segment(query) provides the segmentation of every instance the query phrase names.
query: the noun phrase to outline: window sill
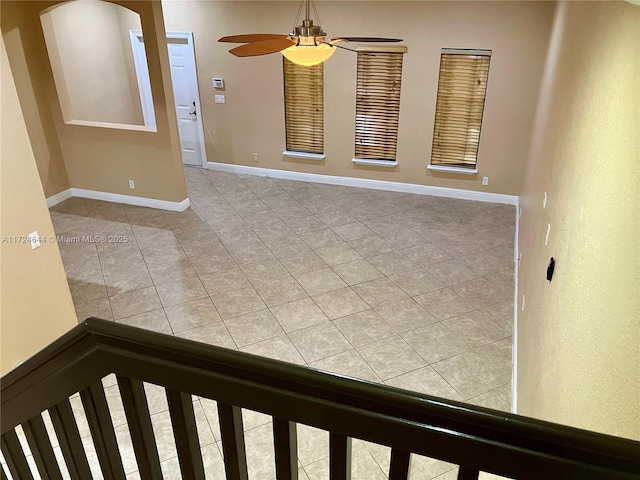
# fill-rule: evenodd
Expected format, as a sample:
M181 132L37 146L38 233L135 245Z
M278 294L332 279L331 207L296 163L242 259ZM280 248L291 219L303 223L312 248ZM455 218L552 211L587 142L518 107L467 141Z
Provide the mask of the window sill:
M356 164L369 165L379 166L386 167L394 167L398 165L397 161L380 160L370 159L364 159L352 158L352 162Z
M429 165L428 164L427 169L430 170L445 172L452 173L467 174L471 175L472 174L477 174L478 172L477 168L470 169L466 168L449 166Z
M290 151L284 151L282 155L291 158L298 158L312 160L324 160L326 156L323 154L318 154L302 152Z

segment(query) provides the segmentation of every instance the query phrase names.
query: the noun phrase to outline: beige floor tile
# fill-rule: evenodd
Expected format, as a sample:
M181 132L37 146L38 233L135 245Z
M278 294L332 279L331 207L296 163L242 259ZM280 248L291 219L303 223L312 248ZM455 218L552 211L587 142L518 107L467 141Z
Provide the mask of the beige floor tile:
M154 287L149 287L116 295L110 298L110 302L115 320L122 318L157 309L162 307L159 297Z
M185 258L178 261L169 261L165 263L148 263L148 270L155 285L159 285L175 281L179 279L184 279L196 276L196 273L189 260Z
M317 216L323 223L330 227L332 227L352 223L356 220L347 213L340 210L331 211L319 214Z
M408 298L407 294L388 278L382 278L355 285L351 288L369 305L373 308L381 306L388 303L395 303Z
M130 291L150 287L154 285L146 267L146 266L139 268L133 268L129 271L123 271L104 276L108 294L111 296Z
M168 307L200 298L207 297L207 292L198 277L190 277L184 279L156 286L157 293L164 307Z
M241 266L242 271L249 281L254 285L259 283L268 282L285 278L290 277L290 274L280 261L276 260L270 260L264 262Z
M512 268L513 260L513 253L511 253L511 258L506 259L496 255L490 251L484 251L468 255L458 257L459 261L471 269L479 275L485 275L494 272Z
M308 294L312 296L346 287L347 285L333 270L329 268L295 275L295 278Z
M450 385L430 366L424 367L390 379L385 382L388 385L433 396L445 398L453 400L461 401L462 399L456 390Z
M513 301L509 300L503 302L497 303L479 310L496 323L506 330L512 330L514 322L514 310Z
M479 347L510 336L512 331L506 329L494 322L485 315L477 310L463 315L442 321L443 324L466 343L473 347Z
M495 389L479 395L468 400L468 403L486 408L490 408L502 411L509 412L511 411L512 399L512 387L510 382Z
M429 273L439 280L443 285L448 286L471 280L478 276L475 272L458 261L454 259L440 263L431 265L428 268Z
M342 264L332 267L335 272L345 281L347 285L353 285L366 282L372 280L383 277L384 275L370 263L364 259L354 261Z
M393 246L377 235L372 235L348 242L349 245L361 255L366 258L378 256L387 253L391 252L395 249Z
M281 259L281 262L290 273L295 276L304 273L323 269L329 267L314 251L309 251L294 256Z
M412 454L411 457L409 480L415 480L430 479L437 480L457 480L458 470L457 466L452 464L424 456Z
M266 245L276 258L282 259L291 257L311 250L298 236L294 235L294 236L285 237L272 240L265 242Z
M451 256L446 253L439 248L432 244L423 244L401 250L405 255L417 264L421 266L426 266L442 262L451 259Z
M325 431L303 424L297 424L298 454L298 459L301 465L304 467L329 456L329 433Z
M232 268L200 276L200 278L208 294L212 296L218 295L232 291L241 289L251 287L251 284L241 269L235 266Z
M291 277L255 284L255 288L267 306L271 307L308 297L307 293L298 283L295 279Z
M372 257L368 259L375 267L387 276L404 272L418 267L418 265L402 253L395 251Z
M357 348L357 350L365 360L382 380L386 380L408 372L426 366L425 361L399 336L394 336L372 344Z
M352 261L362 258L358 252L345 243L320 248L315 250L316 252L328 265L333 266Z
M315 216L306 214L308 215L302 216L298 216L290 218L286 218L285 222L296 234L300 234L326 228L326 225L319 219Z
M173 333L164 311L162 308L127 317L116 319L117 322L144 329L171 335Z
M389 277L394 283L410 296L415 296L442 288L443 284L430 273L430 268L417 268L406 272L397 274Z
M458 295L453 288L445 288L430 292L414 297L414 300L422 306L438 320L443 320L473 311L475 307Z
M432 324L438 321L412 299L408 298L398 302L385 304L376 308L376 312L382 316L388 324L394 328L399 333L401 333Z
M247 466L250 479L271 479L275 478L275 458L273 440L273 434L271 425L267 424L247 431L245 433L245 442L247 454Z
M197 274L201 276L226 270L236 267L237 265L234 259L225 251L220 251L198 254L188 254L188 258Z
M308 298L299 300L272 307L271 311L283 329L287 333L314 325L328 321L328 317L324 314L312 299Z
M206 297L190 301L173 306L165 307L165 312L174 333L199 327L216 322L221 322L221 319L210 298Z
M443 359L449 358L467 351L472 348L461 339L440 323L434 323L434 324L419 328L402 334L403 339L415 349L427 363L432 364Z
M335 326L331 322L327 322L290 333L289 337L307 363L310 363L343 352L352 348L350 344Z
M84 303L75 303L75 309L78 322L84 321L87 317L95 317L107 320L113 320L113 315L110 303L107 298L103 298L91 301Z
M512 376L513 370L512 358L513 356L513 341L512 337L508 337L478 348L474 350L477 353L490 363L506 377Z
M300 238L312 249L335 245L343 243L343 239L332 230L330 228L327 228L300 234Z
M231 255L239 265L245 265L255 263L259 263L275 259L274 256L264 243L257 243L240 247L233 247L229 249Z
M244 289L235 290L211 296L212 300L223 320L244 314L261 310L266 308L266 306L256 291L252 288L242 288Z
M286 335L275 337L243 347L239 350L249 353L282 361L300 365L304 365L306 363L295 347Z
M313 297L314 301L331 320L332 320L366 310L370 308L368 304L361 299L351 288L347 287L318 295Z
M225 324L238 347L242 347L284 334L284 332L269 310L266 309L245 314L231 318L225 320Z
M502 292L500 288L496 286L485 278L481 277L470 281L455 285L453 288L457 294L469 303L477 308L482 308L506 300L506 298L500 296Z
M226 326L221 322L214 323L182 331L175 333L175 336L203 343L231 349L238 349Z
M370 236L375 235L375 233L363 224L359 222L353 222L355 223L346 224L332 227L332 230L341 237L343 241L347 242L359 239Z
M312 363L308 366L313 368L372 382L382 382L376 374L356 350L349 350L347 351Z
M464 399L472 398L496 388L509 382L509 378L506 377L488 361L479 354L475 352L466 352L454 357L443 360L431 365L446 381L456 389Z
M385 338L395 335L396 331L378 314L372 310L365 311L342 317L334 321L334 324L354 347L362 346L379 341Z

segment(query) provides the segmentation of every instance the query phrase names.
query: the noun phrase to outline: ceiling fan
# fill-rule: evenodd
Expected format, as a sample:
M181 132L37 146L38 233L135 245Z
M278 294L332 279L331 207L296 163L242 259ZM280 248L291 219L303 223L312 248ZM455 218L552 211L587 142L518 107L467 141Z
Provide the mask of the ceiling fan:
M298 64L308 66L314 65L324 62L336 51L336 47L352 51L354 50L337 44L340 42L357 42L368 43L391 42L401 42L403 39L372 37L332 37L329 41L325 40L326 34L320 25L318 13L311 0L302 0L294 24L293 30L289 35L279 34L246 34L221 37L218 42L239 43L245 44L228 50L233 54L239 57L257 56L280 52L291 61ZM311 6L313 8L318 25L314 25L313 21L310 17ZM305 10L305 18L298 24L303 6Z

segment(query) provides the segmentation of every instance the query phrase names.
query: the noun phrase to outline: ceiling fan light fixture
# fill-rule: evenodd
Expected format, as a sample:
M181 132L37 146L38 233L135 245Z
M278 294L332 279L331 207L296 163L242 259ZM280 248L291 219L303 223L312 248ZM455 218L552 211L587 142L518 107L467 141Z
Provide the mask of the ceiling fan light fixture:
M281 52L287 59L296 64L304 66L311 66L319 64L325 61L335 53L336 48L326 43L315 44L315 42L310 44L300 42L299 44L287 48L281 51Z

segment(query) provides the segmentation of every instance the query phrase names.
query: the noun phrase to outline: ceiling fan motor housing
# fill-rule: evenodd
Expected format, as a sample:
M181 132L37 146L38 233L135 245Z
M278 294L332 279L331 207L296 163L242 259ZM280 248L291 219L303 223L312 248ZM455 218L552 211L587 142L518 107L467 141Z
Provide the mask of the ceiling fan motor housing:
M324 42L324 38L326 34L319 25L314 25L313 20L305 19L301 25L296 26L290 36L293 40L297 40L298 45L317 45L319 40L320 42Z

